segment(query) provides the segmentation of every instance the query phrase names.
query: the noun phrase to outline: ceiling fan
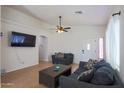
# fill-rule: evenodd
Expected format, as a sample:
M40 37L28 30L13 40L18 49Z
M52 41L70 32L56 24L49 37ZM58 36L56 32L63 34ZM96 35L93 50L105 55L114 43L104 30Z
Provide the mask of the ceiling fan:
M64 32L68 32L67 29L71 29L71 27L63 27L61 24L61 18L63 17L59 16L59 25L57 25L57 27L56 32L60 33Z

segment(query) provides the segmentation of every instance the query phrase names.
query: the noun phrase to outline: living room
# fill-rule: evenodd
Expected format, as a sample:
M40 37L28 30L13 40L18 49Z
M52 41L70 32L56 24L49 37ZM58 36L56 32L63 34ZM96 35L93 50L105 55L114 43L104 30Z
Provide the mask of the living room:
M109 22L111 22L110 18L115 16L111 15L119 16L120 28L120 33L119 31L120 37L119 46L121 51L119 51L119 65L116 69L119 71L118 75L122 82L124 82L124 78L123 67L124 66L123 59L124 61L123 54L124 54L123 47L124 46L123 42L123 38L124 10L124 6L104 5L88 5L86 6L82 5L68 6L70 5L64 6L60 5L52 6L48 5L44 6L40 5L38 6L34 5L27 6L29 5L20 5L12 6L6 5L1 7L1 25L2 29L1 38L1 59L2 59L1 63L2 83L2 87L41 87L39 88L45 87L49 87L44 84L39 84L39 78L45 78L38 74L44 69L54 66L56 64L61 64L60 60L55 63L53 62L52 55L58 56L62 56L66 54L73 54L72 60L73 62L65 66L71 67L71 70L70 74L74 72L80 65L80 61L84 61L88 62L89 59L101 60L102 59L107 60L107 56L106 49L106 44L108 44L106 40L106 32L109 26ZM20 47L14 46L13 48L10 38L12 33L16 32L19 34L31 35L36 36L36 41L34 47ZM42 36L47 37L48 41L46 45L45 57L40 60L40 56L39 54L43 52L40 51L40 47L43 47L39 39ZM56 32L56 28L57 29L62 30L58 27L69 27L72 29L67 29L68 32L63 32L64 30L61 33L57 30L59 32ZM68 87L70 86L63 86L63 81L61 86L56 87ZM62 66L57 65L58 70ZM42 83L45 80L40 79ZM113 63L108 62L113 66ZM72 86L75 87L81 87L80 86ZM96 88L100 86L97 84ZM108 47L108 52L109 50L111 54L111 52ZM108 85L104 87L109 87ZM118 85L114 87L119 87ZM66 69L70 70L70 68ZM114 49L113 47L110 48ZM68 63L69 61L65 62ZM119 86L122 87L124 86Z

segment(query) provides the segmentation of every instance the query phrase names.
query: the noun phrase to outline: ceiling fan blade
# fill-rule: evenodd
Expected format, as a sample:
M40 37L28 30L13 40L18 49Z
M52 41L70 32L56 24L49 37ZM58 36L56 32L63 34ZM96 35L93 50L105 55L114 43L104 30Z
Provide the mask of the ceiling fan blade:
M63 31L65 32L69 32L68 31L64 29Z
M71 27L66 27L63 29L71 29Z

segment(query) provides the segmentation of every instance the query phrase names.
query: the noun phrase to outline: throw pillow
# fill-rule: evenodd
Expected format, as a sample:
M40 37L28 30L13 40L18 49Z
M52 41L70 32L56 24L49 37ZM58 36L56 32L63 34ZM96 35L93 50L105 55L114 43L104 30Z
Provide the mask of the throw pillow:
M84 67L86 70L92 69L94 66L98 61L97 60L89 59L87 63Z
M93 60L94 65L95 64L98 63L98 60Z
M90 82L91 78L92 79L94 71L93 73L93 69L91 69L86 71L85 71L80 74L77 78L77 79L81 81Z
M110 68L106 66L103 66L99 68L94 72L94 75L91 81L91 83L99 85L110 85L114 83L114 76L113 69Z

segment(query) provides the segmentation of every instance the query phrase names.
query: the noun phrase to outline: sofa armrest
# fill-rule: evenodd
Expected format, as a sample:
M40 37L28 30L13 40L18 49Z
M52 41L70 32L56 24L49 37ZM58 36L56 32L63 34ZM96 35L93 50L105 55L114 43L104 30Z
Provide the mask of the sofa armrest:
M98 85L92 84L87 82L79 81L75 79L64 76L61 76L59 79L59 83L61 88L121 88L121 86L117 85Z
M92 84L87 83L78 81L78 80L64 76L61 76L59 80L60 87L63 88L85 88L92 87Z
M52 55L52 62L55 63L55 55Z
M52 55L52 58L55 59L55 55Z

